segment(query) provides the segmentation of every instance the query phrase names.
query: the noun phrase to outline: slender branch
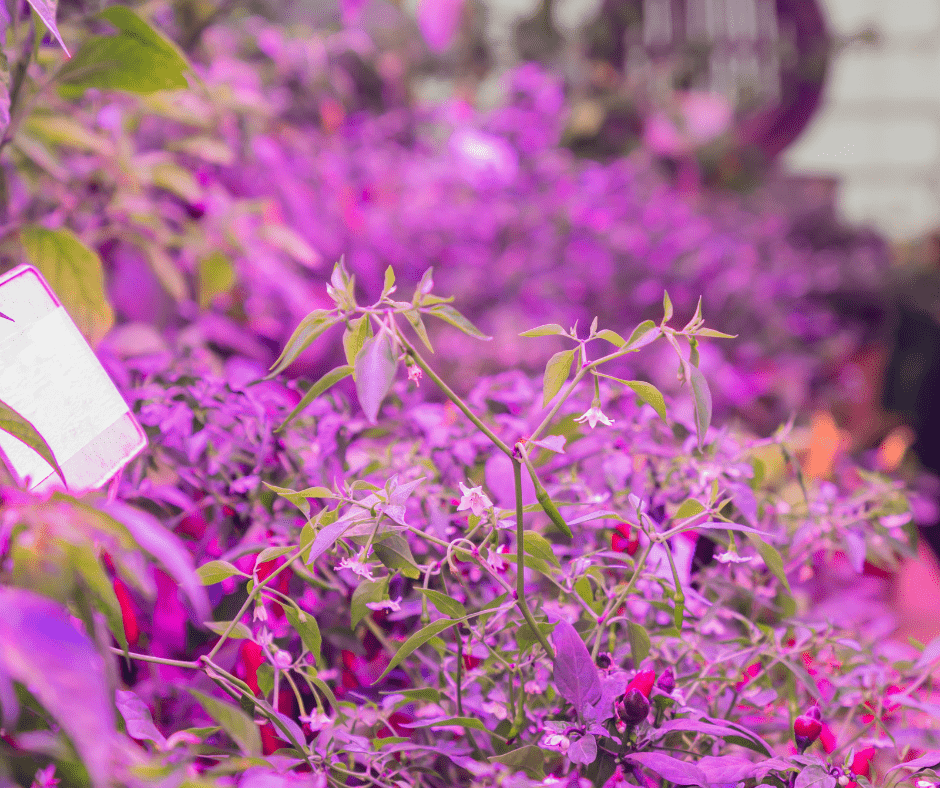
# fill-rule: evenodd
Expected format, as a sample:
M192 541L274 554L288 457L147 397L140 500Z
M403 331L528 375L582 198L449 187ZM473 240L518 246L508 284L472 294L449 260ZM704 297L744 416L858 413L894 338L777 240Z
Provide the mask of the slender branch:
M193 669L198 670L201 666L195 662L182 661L158 657L132 652L128 652L128 656L132 659L140 661L187 669ZM121 648L110 647L110 650L117 655L124 656L124 652Z

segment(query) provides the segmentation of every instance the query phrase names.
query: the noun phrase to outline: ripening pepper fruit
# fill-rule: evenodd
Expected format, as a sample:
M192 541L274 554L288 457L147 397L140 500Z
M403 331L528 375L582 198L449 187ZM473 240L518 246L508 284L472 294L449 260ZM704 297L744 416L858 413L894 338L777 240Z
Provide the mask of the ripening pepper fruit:
M803 753L810 745L818 739L822 728L821 715L818 707L814 705L807 710L804 714L797 717L793 725L795 741L799 753Z
M871 762L875 754L875 748L871 747L859 751L854 754L851 765L851 770L853 778L861 776L871 779ZM847 785L856 786L858 784L853 781Z
M666 668L661 675L657 682L657 687L667 694L672 693L675 688L675 680L673 672L671 668Z
M120 607L124 629L127 640L129 646L136 646L138 642L140 634L140 629L136 617L133 603L131 595L126 585L119 577L115 577L113 581L113 588Z
M615 703L615 710L620 719L629 726L633 726L638 724L646 719L650 709L650 703L646 696L638 688L632 688L627 690L622 698Z
M638 689L647 700L656 680L656 675L654 670L642 670L629 682L625 690L625 694L630 692L631 689Z

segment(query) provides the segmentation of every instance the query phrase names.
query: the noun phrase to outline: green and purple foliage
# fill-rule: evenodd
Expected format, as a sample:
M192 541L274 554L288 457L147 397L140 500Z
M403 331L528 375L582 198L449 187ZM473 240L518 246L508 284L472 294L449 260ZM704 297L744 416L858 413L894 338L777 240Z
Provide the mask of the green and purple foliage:
M2 159L8 191L0 255L17 262L38 224L81 253L36 259L65 290L67 278L107 282L118 325L99 284L67 302L147 432L151 446L105 494L33 496L5 483L0 521L0 781L38 785L373 786L398 788L677 785L797 788L938 780L937 687L940 641L912 646L887 639L893 624L865 562L890 566L912 549L911 493L900 482L847 464L833 481L811 482L801 476L788 424L762 438L725 425L724 415L774 388L764 361L795 380L815 366L804 347L840 328L815 297L836 291L849 269L873 286L882 262L873 243L820 254L791 240L785 217L717 198L692 206L663 183L648 161L581 162L557 145L566 101L558 82L531 66L516 72L508 102L485 116L457 106L351 114L328 124L295 119L295 96L329 97L322 85L271 91L314 52L254 21L257 68L247 68L240 34L222 26L208 33L209 64L197 69L210 90L159 91L186 85L186 62L173 45L130 9L113 6L59 74L60 97L29 113L14 101ZM348 32L324 37L316 79L335 72L351 45ZM657 374L678 369L682 389L661 394ZM437 374L431 347L444 348L452 375ZM311 378L283 376L304 353ZM54 7L31 2L56 37ZM139 45L157 59L141 70Z

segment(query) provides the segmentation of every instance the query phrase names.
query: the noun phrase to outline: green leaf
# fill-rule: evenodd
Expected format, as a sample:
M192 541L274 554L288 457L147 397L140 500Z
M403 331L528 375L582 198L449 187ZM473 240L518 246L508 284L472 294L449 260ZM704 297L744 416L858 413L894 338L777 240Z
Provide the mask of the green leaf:
M670 298L667 292L664 289L663 306L664 315L663 324L667 323L673 317L673 306Z
M387 568L400 571L406 577L410 579L418 579L420 575L420 570L414 558L408 542L404 537L396 533L391 533L380 541L376 541L373 545L373 551L379 559Z
M77 98L90 88L124 91L141 94L189 87L185 75L191 69L185 57L173 43L155 30L139 16L125 6L115 4L98 15L118 29L115 35L89 37L59 72L59 92L66 98Z
M644 628L639 624L632 621L628 623L628 634L631 651L631 657L635 665L639 665L646 659L650 652L651 646L651 642L648 634Z
M238 707L209 696L190 688L186 688L197 700L209 716L217 722L239 747L243 754L247 756L258 756L262 754L260 734L258 728L255 724L253 718L246 714Z
M294 361L310 344L338 321L339 317L330 311L317 308L307 315L300 323L293 333L282 352L271 368L265 379L270 379L276 376Z
M439 304L429 307L428 312L461 330L468 335L484 340L490 340L493 338L484 334L478 329L465 317L454 308L446 304Z
M312 655L316 664L320 664L322 638L317 621L313 615L305 612L300 614L291 606L285 604L283 608L286 617L308 650Z
M256 674L258 684L263 696L267 696L273 691L274 681L274 670L272 666L265 662L258 666Z
M459 621L450 619L442 619L430 623L407 639L392 658L383 672L372 684L378 683L392 670L419 647L425 644L438 634L460 623Z
M237 622L229 636L231 639L251 639L251 632L247 626L241 622ZM203 622L204 626L214 633L220 636L224 634L231 622L220 622L208 621Z
M636 350L654 341L660 335L660 328L651 320L646 320L637 326L632 333L625 346L631 350Z
M231 563L219 560L213 560L199 567L196 572L203 584L204 585L213 585L233 576L237 575L248 578L248 576Z
M330 498L334 495L332 491L323 487L312 487L299 491L278 487L267 482L262 482L266 487L292 503L300 509L307 518L310 514L310 507L307 499L312 498Z
M567 336L567 333L561 325L554 323L550 324L545 324L518 334L522 337L538 337L556 335Z
M715 330L706 328L702 328L696 332L696 336L700 337L721 338L737 338L739 335L731 335Z
M407 727L413 729L444 727L463 727L483 731L492 735L499 736L488 728L480 719L464 717L454 717L452 718L416 723L411 723Z
M350 367L354 366L356 357L367 339L373 336L371 324L368 315L363 315L362 317L352 320L344 333L342 340L347 363Z
M256 559L255 568L267 562L292 552L296 548L293 546L273 546L266 548L259 553Z
M543 407L547 406L550 401L558 394L569 375L576 351L575 349L561 351L553 355L547 363L543 377Z
M616 332L609 329L604 329L596 334L595 337L598 338L603 339L613 344L619 348L622 348L627 345L627 341L623 339L623 337Z
M517 771L524 771L529 778L535 780L545 780L544 765L545 754L537 745L526 745L518 749L510 751L501 755L491 756L487 759L491 762L496 762L507 766Z
M351 627L355 627L370 611L365 604L381 602L389 599L388 591L389 577L371 581L365 580L360 583L353 593L351 601Z
M711 421L712 411L712 400L709 388L705 377L697 367L689 366L688 371L690 384L692 389L699 450L703 448L706 434Z
M652 407L664 422L668 424L668 419L666 411L664 398L660 391L652 384L642 381L624 381L636 394L641 400Z
M523 622L516 632L516 642L520 654L524 653L536 643L540 641L533 630L527 622ZM544 638L548 639L553 632L555 627L555 623L541 622L537 622L538 629Z
M468 615L465 607L459 602L453 598L447 595L434 590L419 587L417 590L421 593L444 615L455 619L464 618Z
M333 369L325 374L315 383L311 387L274 432L279 432L305 409L311 403L339 381L354 373L354 369L350 365L344 365Z
M390 264L386 269L384 276L384 282L382 295L384 296L389 294L395 286L395 272Z
M755 547L767 567L770 571L784 586L788 595L792 596L792 591L785 573L783 561L778 551L772 546L755 534L749 532L745 532L747 536Z
M394 353L390 337L383 332L366 341L356 358L354 375L358 400L369 423L376 424L379 410L394 381L398 363Z
M412 327L421 339L430 352L434 353L426 328L419 312L414 309L409 309L404 311L404 315Z
M52 450L30 422L0 400L0 430L9 434L32 449L44 459L55 471L61 480L65 483L64 475L55 458Z
M703 504L697 500L693 499L686 499L680 506L673 517L674 521L682 521L701 514L707 510Z
M278 223L262 225L258 230L258 237L308 268L314 269L318 267L320 261L320 257L301 235L286 225ZM231 151L223 146L222 151L216 154L216 159L220 154L223 158L227 155L231 159ZM214 143L210 142L206 146L203 142L203 152L194 152L195 156L205 157L205 149ZM214 145L220 144L215 140ZM221 163L226 164L231 161Z
M69 229L51 230L35 225L25 227L21 232L21 237L28 261L39 269L86 339L93 347L110 330L114 322L114 315L105 293L102 263L97 254L83 243Z
M523 543L524 551L530 555L560 568L560 564L552 549L551 543L540 534L534 531L528 530L523 532Z
M216 296L227 292L236 282L235 271L229 259L219 251L213 251L199 261L199 297L200 307L205 310L209 307Z

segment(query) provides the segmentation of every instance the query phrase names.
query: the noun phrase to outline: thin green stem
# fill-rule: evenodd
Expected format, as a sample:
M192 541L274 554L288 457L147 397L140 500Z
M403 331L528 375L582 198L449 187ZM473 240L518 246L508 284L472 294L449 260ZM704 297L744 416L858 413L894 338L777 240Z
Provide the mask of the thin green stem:
M127 655L132 659L151 663L196 670L200 668L199 664L195 662L191 662L175 660L131 652ZM124 657L124 652L121 648L111 647L109 648L114 653Z
M516 505L516 545L517 551L516 604L531 629L548 656L554 660L554 651L539 628L530 610L525 597L524 554L524 533L522 491L522 464L518 459L512 457Z

